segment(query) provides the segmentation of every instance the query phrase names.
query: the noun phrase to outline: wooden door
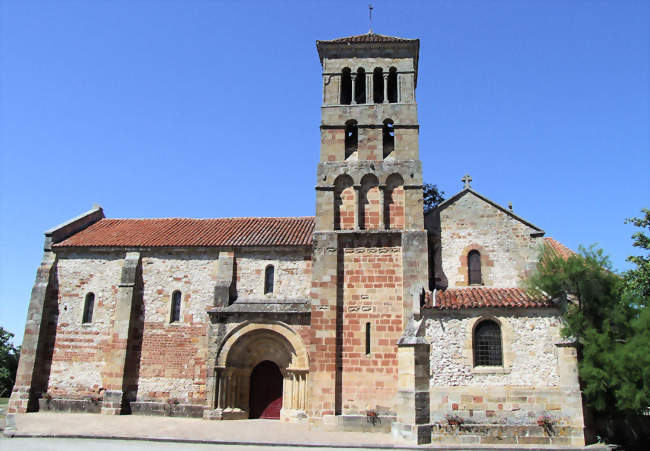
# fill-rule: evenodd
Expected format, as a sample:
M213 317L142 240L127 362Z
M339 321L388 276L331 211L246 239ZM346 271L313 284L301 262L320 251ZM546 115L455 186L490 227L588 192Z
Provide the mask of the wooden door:
M254 368L251 375L250 386L250 418L279 419L282 406L282 399L283 377L277 365L270 361L263 361Z

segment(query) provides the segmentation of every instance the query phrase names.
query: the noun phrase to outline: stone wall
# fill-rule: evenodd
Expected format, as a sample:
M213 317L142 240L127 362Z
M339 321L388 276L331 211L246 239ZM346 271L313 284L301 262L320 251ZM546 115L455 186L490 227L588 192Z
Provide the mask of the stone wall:
M402 333L402 255L400 247L367 248L361 247L349 247L343 249L343 343L341 364L342 368L342 386L341 401L343 414L365 414L367 409L377 409L383 413L394 412L395 396L397 388L397 342ZM370 324L369 351L366 354L366 324Z
M576 404L570 400L580 396L576 378L573 384L569 376L578 369L565 354L560 334L561 324L559 313L555 309L517 310L469 310L458 312L426 312L426 335L431 344L431 418L433 422L444 421L446 414L456 414L473 423L522 424L534 424L538 415L550 415L556 417L560 424L574 426L581 421L581 409L577 418ZM473 366L472 337L473 327L483 318L495 320L501 325L503 357L503 365L499 367L477 367Z
M165 401L174 397L182 402L205 403L208 316L205 310L211 306L217 267L217 251L206 253L177 253L160 251L142 257L142 271L144 284L143 297L143 328L138 386L138 400L152 401ZM180 322L170 322L172 294L175 290L181 292L181 303Z
M468 192L440 211L442 267L450 288L468 286L468 253L473 250L478 250L481 256L481 267L482 285L492 287L517 287L535 267L542 244L542 237L531 237L531 233L539 232L470 192Z
M219 249L179 250L150 250L141 254L141 280L136 291L129 335L127 370L128 399L143 402L165 402L175 399L182 403L194 405L206 403L206 385L208 366L208 337L210 321L207 310L213 306L218 264ZM57 266L59 287L55 341L48 390L52 397L66 399L91 397L107 384L103 373L111 341L111 333L125 253L119 250L105 251L80 251L60 250ZM308 298L311 279L311 256L308 249L236 249L236 282L238 297L243 300L251 298L270 302ZM275 288L272 294L264 294L264 270L269 263L275 266ZM82 324L85 296L94 292L95 300L92 323ZM171 299L175 290L181 293L180 321L171 322Z
M106 253L86 252L67 254L59 257L57 265L59 288L57 325L48 390L52 397L82 398L95 394L103 386L102 375L105 347L109 342L115 298L120 278L124 253ZM92 322L82 324L82 319L86 295L92 292L95 296Z
M238 299L255 298L259 299L266 298L270 300L279 299L308 299L311 280L311 250L266 250L239 250L236 254L236 286ZM274 268L274 293L264 294L264 274L265 268L272 264Z

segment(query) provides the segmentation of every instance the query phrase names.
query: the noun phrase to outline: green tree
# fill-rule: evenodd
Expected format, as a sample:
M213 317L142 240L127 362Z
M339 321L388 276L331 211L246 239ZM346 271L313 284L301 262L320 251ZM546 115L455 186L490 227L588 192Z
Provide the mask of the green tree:
M10 340L15 336L0 326L0 397L9 396L14 385L19 356L19 349L15 348Z
M625 289L624 295L634 310L634 315L629 324L630 330L629 338L622 343L619 351L622 355L617 360L619 373L627 375L626 380L630 382L619 389L617 403L621 409L634 411L650 407L650 311L648 307L650 299L650 238L648 234L650 230L650 209L643 208L641 217L628 218L625 222L630 223L642 229L632 234L633 246L643 250L646 255L631 256L626 259L636 266L624 273Z
M628 292L632 296L641 304L647 307L650 300L650 237L645 233L650 232L650 209L645 208L641 210L643 216L638 218L636 217L626 219L625 223L630 223L643 229L632 234L633 246L644 250L646 255L634 256L627 257L627 261L632 263L637 267L626 272L624 275Z
M426 214L428 213L441 203L444 201L444 191L440 191L437 186L438 185L426 183L423 186L424 212Z
M648 293L647 276L645 286L641 275L628 272L622 277L614 272L608 258L602 251L593 247L586 249L581 247L580 253L563 259L547 248L542 254L537 272L528 281L528 287L536 296L549 296L564 305L564 336L575 337L578 345L579 371L584 398L595 410L610 416L638 412L650 407L650 318L647 308L647 297L643 300L643 293ZM639 261L647 263L642 257L635 257ZM634 234L636 242L643 242Z

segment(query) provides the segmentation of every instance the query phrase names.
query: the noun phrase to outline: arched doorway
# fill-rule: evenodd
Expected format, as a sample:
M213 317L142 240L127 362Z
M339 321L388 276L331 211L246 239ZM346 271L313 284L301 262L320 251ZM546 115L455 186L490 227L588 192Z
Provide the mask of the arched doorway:
M282 405L283 376L277 365L271 361L265 360L260 363L253 369L250 379L250 418L280 419L280 413Z
M244 323L232 330L227 336L220 348L215 366L214 379L208 382L212 389L210 394L215 416L225 419L256 418L279 418L284 421L291 421L305 418L308 400L308 382L309 364L307 350L300 337L288 326L279 322L261 324L257 323Z

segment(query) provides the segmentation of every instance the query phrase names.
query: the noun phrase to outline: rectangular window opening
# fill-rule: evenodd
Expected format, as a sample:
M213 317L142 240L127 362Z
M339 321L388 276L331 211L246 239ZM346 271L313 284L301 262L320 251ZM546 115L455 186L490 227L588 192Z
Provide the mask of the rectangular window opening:
M365 334L365 352L368 356L371 352L370 339L371 341L371 330L370 332L371 327L370 322L366 323Z

